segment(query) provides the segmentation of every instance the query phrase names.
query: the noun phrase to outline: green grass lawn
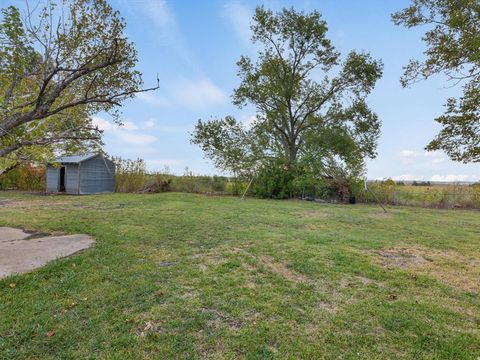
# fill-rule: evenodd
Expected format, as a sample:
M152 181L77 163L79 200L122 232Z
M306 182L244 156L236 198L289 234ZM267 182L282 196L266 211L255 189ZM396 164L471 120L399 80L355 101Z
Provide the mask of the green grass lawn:
M171 193L155 195L116 194L97 196L43 196L0 192L0 225L47 232L86 233L97 239L94 247L71 257L57 260L34 272L0 280L0 359L83 358L130 359L234 359L335 359L339 358L476 359L480 356L480 212L394 207L386 216L375 206L328 205L296 201L240 200L233 198Z

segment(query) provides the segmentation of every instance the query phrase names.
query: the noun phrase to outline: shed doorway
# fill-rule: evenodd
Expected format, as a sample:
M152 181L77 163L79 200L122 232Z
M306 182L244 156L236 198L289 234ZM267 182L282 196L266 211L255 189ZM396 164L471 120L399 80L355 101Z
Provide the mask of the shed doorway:
M65 192L65 184L66 168L65 166L61 166L59 170L59 182L58 191L61 192Z

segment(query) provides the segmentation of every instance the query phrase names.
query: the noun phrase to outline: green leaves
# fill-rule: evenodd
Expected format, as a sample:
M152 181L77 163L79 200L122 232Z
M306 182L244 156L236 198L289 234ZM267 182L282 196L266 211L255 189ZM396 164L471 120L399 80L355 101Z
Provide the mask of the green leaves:
M230 171L237 175L247 173L251 171L255 161L255 147L252 141L253 136L249 132L242 124L237 122L235 118L228 116L223 119L214 119L207 122L198 121L191 140L192 143L200 146L208 158L212 160L217 168L226 171Z
M135 47L124 34L126 24L118 12L113 10L106 0L51 0L42 8L28 10L25 21L21 19L18 8L10 7L2 10L3 18L0 23L0 141L0 156L15 159L38 160L52 155L54 149L68 152L99 148L101 144L100 131L92 125L91 116L101 111L109 113L119 123L119 109L122 103L139 92L156 89L142 89L141 73L135 69L137 54Z
M406 67L400 83L404 86L408 86L420 80L426 79L435 74L442 73L455 85L462 84L463 96L459 99L448 99L446 106L446 112L435 120L444 127L432 142L427 146L427 150L444 150L452 160L467 162L480 162L480 98L478 94L480 86L480 3L476 0L413 0L411 6L392 15L392 19L396 25L402 25L408 28L427 25L429 28L422 39L427 46L425 53L425 61L411 60Z
M269 192L275 197L290 196L294 177L306 175L300 169L313 172L316 179L332 171L337 163L338 168L349 167L355 175L362 172L365 157L376 157L375 149L380 129L378 117L367 106L365 98L372 90L377 80L382 76L383 64L366 53L351 52L341 63L340 55L326 37L327 25L318 12L304 13L288 8L276 13L258 6L253 19L253 41L261 46L257 61L243 55L237 63L241 85L234 91L233 102L240 107L250 105L256 107L257 121L247 130L231 118L198 122L192 142L201 146L207 157L223 170L232 171L237 174L256 168L261 170L263 179L269 179L262 186L262 196ZM309 166L304 166L306 158Z
M263 47L256 62L243 55L238 62L241 85L234 91L234 104L241 106L248 104L255 106L260 120L258 126L263 123L273 139L272 144L280 144L281 149L270 149L278 155L286 155L288 163L293 164L305 149L306 143L303 139L306 130L317 134L329 123L342 121L342 126L355 128L351 118L339 116L341 112L348 113L350 107L360 103L364 103L364 111L358 113L357 117L364 115L364 123L372 122L370 138L375 142L378 136L378 120L367 108L364 99L372 90L377 80L382 76L383 64L366 53L351 52L342 64L338 64L340 56L326 37L327 26L317 11L308 14L290 9L285 9L277 14L258 6L254 17L252 40ZM360 147L369 149L361 155L366 156L374 156L371 140L369 145ZM318 73L323 71L323 79L317 82ZM365 138L353 139L359 141Z

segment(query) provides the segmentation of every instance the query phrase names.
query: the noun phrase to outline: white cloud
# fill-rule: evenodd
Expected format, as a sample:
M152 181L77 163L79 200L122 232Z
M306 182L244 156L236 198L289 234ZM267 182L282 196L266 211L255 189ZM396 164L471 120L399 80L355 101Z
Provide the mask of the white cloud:
M149 167L157 167L155 168L162 167L176 165L180 165L185 162L183 160L175 159L156 159L148 160L147 158L146 162Z
M425 179L426 178L422 175L408 174L401 174L403 175L395 176L391 179L398 181L413 181L415 180L420 181L424 181Z
M467 182L479 180L477 176L461 174L449 174L447 175L433 175L430 179L431 181L442 182Z
M129 121L125 121L123 126L119 126L101 117L96 116L92 118L92 124L98 126L99 129L103 130L105 134L110 135L120 142L132 145L148 145L156 141L158 139L154 136L149 134L145 134L136 130L140 129L134 123Z
M93 125L98 127L101 130L106 131L113 130L113 129L118 126L100 117L95 116L93 117L92 118L92 123Z
M146 121L142 123L141 128L144 129L151 129L155 127L156 123L156 119L155 118L151 118Z
M446 158L442 158L444 157L440 158L434 158L432 161L432 163L437 164L442 163L446 161Z
M138 130L138 126L133 123L134 122L128 121L124 121L122 127L124 129L128 131Z
M250 23L253 15L249 9L238 1L231 1L224 4L222 8L222 14L232 28L235 34L239 40L246 44L250 44L251 32L250 27Z
M256 115L242 115L240 119L240 122L248 129L254 124L257 119Z
M178 125L180 126L170 125L161 125L163 126L158 126L157 129L159 132L168 133L185 133L185 134L189 131L193 130L194 126L195 125L186 126Z
M405 165L411 165L415 163L422 163L429 162L427 163L439 164L448 161L443 152L439 151L435 151L431 152L427 151L422 151L406 149L399 151L399 155L401 163Z
M393 180L400 181L421 181L444 182L471 182L478 181L479 176L462 174L454 174L442 175L438 174L430 176L428 176L417 174L404 174L397 176L393 177Z
M228 98L224 91L215 84L209 79L205 77L197 79L189 79L182 77L176 79L172 85L168 86L169 92L168 96L161 96L148 93L139 93L136 97L141 101L149 105L157 107L165 107L174 105L194 109L203 109L211 105L217 105L222 104L229 99Z
M447 159L442 151L434 151L430 152L426 151L424 154L425 157L431 159L431 162L435 164L439 164L444 162L448 160Z
M412 150L401 150L399 154L400 160L404 165L409 165L413 164L420 154L418 151Z
M156 25L166 33L172 29L177 27L175 18L173 14L168 7L166 0L145 0L145 8L151 18L155 21Z
M150 93L144 93L138 93L136 96L139 100L149 105L160 107L165 107L170 105L170 102L164 97Z
M132 133L121 131L116 132L117 137L124 142L133 145L148 145L156 141L157 139L156 137L148 134L136 133Z
M172 92L172 95L177 103L193 109L200 109L205 108L211 105L219 105L225 103L228 98L222 90L207 78L202 78L204 79L196 80L180 79Z
M400 151L400 156L403 157L416 157L418 154L418 152L414 150L404 150Z
M176 17L168 5L167 1L163 0L144 0L145 2L143 8L147 16L152 19L156 27L155 32L156 37L162 45L166 45L178 55L182 59L191 65L193 65L192 56L184 38L179 28Z

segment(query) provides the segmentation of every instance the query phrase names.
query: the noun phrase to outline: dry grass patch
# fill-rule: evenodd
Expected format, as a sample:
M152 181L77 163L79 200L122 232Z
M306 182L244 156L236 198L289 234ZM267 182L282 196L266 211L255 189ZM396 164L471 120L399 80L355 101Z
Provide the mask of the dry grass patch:
M467 291L476 292L480 292L480 257L477 255L464 256L454 251L448 251L438 250L422 247L413 247L409 248L401 247L381 249L377 254L377 259L384 267L389 268L395 267L411 271L415 273L432 276L446 284L454 286Z
M24 210L32 209L36 209L45 205L45 203L41 200L18 201L14 200L0 200L0 207L6 209L26 209Z
M296 272L290 269L284 264L279 262L275 262L273 258L269 256L262 256L260 259L263 265L264 265L276 274L290 281L295 282L303 282L307 280L306 276L302 274Z
M138 329L137 330L136 334L140 337L144 337L148 335L148 333L157 333L161 332L161 323L159 323L149 320Z
M330 214L322 211L306 211L301 213L301 217L303 218L310 219L325 219L330 217Z
M309 230L313 231L322 230L328 229L328 226L322 223L308 223L306 224L305 224L298 226L298 228L303 229Z
M200 312L208 314L209 318L210 318L207 323L210 328L217 329L222 327L226 327L231 330L236 330L242 328L244 324L242 320L233 317L223 312L216 309L203 308Z

